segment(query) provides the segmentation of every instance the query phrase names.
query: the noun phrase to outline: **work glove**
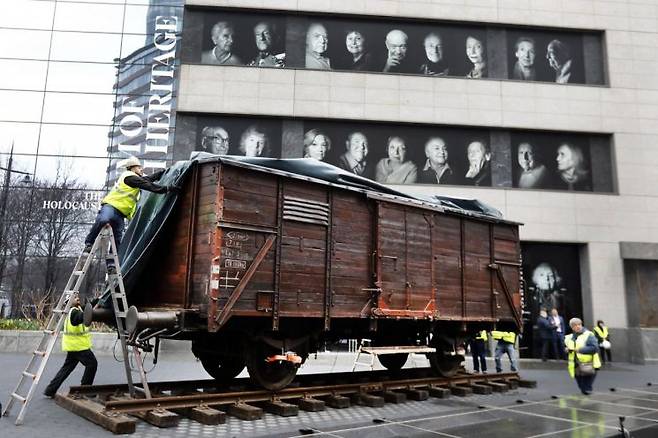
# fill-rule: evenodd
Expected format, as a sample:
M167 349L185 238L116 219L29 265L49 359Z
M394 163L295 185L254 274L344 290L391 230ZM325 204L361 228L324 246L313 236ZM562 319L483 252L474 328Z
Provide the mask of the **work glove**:
M171 185L167 187L168 194L169 193L173 193L177 194L180 193L181 189L181 187L177 185Z

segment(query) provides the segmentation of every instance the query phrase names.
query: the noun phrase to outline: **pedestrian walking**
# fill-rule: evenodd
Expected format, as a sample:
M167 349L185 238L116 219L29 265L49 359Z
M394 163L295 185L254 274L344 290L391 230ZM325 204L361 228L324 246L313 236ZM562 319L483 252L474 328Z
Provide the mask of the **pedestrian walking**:
M584 395L590 395L593 390L593 383L595 379L597 371L601 366L598 344L595 335L584 327L580 318L573 318L568 322L573 332L565 337L566 352L568 353L568 371L570 376L575 379L579 388Z
M559 354L557 350L557 344L555 338L555 328L549 318L546 310L542 309L536 323L541 344L541 357L542 361L547 361L549 352L549 349L555 359L559 359Z

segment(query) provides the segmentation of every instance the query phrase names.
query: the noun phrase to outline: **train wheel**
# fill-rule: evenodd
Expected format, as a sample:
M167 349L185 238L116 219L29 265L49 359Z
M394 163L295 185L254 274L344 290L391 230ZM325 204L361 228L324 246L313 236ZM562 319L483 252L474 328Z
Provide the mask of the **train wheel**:
M215 355L205 355L198 357L203 367L209 375L219 381L227 381L239 375L245 367L245 362L243 358L224 357Z
M397 354L392 354L378 355L378 358L381 364L387 369L391 371L398 371L404 366L408 359L408 353L399 353Z
M464 360L464 356L460 355L451 355L441 351L436 351L438 352L428 354L430 366L434 372L443 377L453 377L460 370L462 361Z
M294 379L296 375L298 367L290 362L286 361L281 361L267 362L266 359L271 356L278 353L272 349L260 347L251 351L247 360L247 367L250 377L257 383L266 389L272 391L277 391L282 389L289 385Z

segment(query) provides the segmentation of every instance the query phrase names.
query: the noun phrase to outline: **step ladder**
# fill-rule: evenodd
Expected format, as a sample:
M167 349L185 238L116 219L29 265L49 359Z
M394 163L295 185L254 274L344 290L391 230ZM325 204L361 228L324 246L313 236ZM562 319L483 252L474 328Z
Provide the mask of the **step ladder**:
M78 294L97 251L101 251L102 257L107 259L110 254L118 273L108 276L108 288L113 291L112 298L119 331L131 395L135 393L127 352L127 333L125 329L125 316L128 309L120 271L115 243L111 227L106 225L95 241L90 252L83 252L79 255L74 268L60 297L52 312L37 348L33 351L32 356L3 409L1 415L8 416L15 402L21 402L21 408L15 422L16 426L23 424L27 409L37 387L72 305L73 297ZM150 397L138 350L135 347L137 362L146 396ZM111 242L111 254L106 252ZM119 293L114 292L118 285Z
M372 346L371 340L367 339L362 339L359 346L353 365L352 372L356 370L357 366L367 366L371 371L374 370L375 359L380 355L408 353L432 353L436 352L436 348L425 346L384 346L378 347ZM360 361L362 355L368 355L366 361Z

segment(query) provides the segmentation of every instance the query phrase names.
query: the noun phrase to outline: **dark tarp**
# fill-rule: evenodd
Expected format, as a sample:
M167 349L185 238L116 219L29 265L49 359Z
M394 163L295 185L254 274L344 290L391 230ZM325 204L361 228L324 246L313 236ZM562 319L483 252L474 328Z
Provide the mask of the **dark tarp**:
M251 168L260 167L317 179L330 183L397 196L403 198L434 204L452 211L486 216L492 219L499 219L503 216L499 211L476 200L455 198L441 196L419 197L397 191L373 181L350 173L329 164L311 159L292 159L254 158L238 156L220 156L204 153L193 153L190 161L180 161L171 166L157 182L162 185L183 185L185 177L193 167L199 163L216 161ZM143 191L135 216L130 222L119 248L121 267L125 288L128 296L137 283L141 273L151 258L159 240L164 237L162 231L176 206L179 195L174 193L159 194ZM101 298L101 303L105 306L109 306L109 296L106 292Z

